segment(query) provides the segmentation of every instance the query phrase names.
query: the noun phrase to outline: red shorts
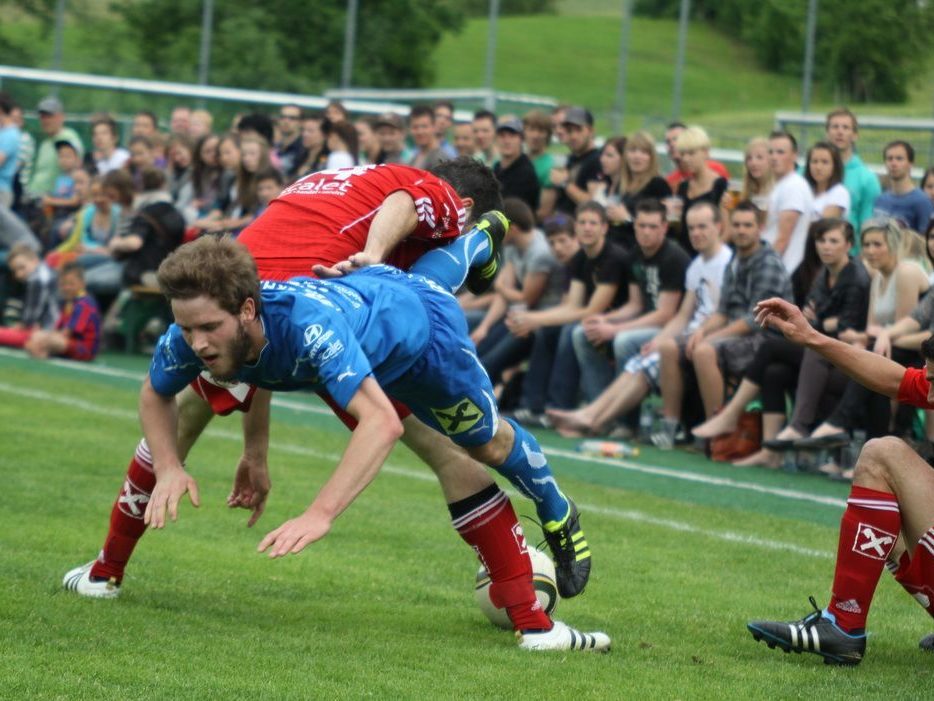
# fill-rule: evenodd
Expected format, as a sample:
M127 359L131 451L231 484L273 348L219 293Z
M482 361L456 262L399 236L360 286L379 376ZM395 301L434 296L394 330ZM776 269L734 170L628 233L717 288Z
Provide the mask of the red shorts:
M215 414L226 416L235 411L248 412L257 388L245 383L220 383L210 377L209 373L204 372L191 383L191 387L202 399L208 403ZM327 392L322 390L317 393L325 401L338 417L350 430L354 430L357 424L356 419L339 406ZM400 419L404 419L412 413L405 405L391 399L390 400Z

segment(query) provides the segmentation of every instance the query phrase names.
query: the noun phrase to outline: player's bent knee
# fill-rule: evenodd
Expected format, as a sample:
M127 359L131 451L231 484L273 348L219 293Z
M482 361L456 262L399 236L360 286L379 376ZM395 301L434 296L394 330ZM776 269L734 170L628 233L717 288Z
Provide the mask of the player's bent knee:
M912 449L902 440L893 436L886 436L871 439L863 446L854 469L854 481L863 482L868 480L875 481L887 481L886 477L901 466L906 464L906 453L913 453Z

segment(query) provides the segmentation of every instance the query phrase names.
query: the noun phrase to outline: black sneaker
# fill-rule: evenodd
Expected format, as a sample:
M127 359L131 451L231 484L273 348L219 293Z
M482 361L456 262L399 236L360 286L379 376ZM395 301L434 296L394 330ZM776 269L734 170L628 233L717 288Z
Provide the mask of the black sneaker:
M476 295L481 295L489 290L499 270L502 257L502 242L509 227L509 221L501 212L494 210L482 215L474 225L469 233L484 231L488 236L492 251L488 262L481 267L471 267L467 274L466 284L467 290Z
M862 631L848 633L838 627L833 616L820 610L817 606L814 597L809 597L810 602L815 610L799 621L789 622L752 621L747 624L748 629L756 641L764 640L769 648L779 647L786 652L809 652L823 656L825 664L848 665L855 666L861 662L866 649L866 634Z
M553 555L555 563L557 584L560 596L564 598L571 598L583 592L589 578L591 566L591 555L588 543L580 526L578 509L572 500L568 500L570 505L570 513L561 525L549 530L546 523L543 529L545 540Z

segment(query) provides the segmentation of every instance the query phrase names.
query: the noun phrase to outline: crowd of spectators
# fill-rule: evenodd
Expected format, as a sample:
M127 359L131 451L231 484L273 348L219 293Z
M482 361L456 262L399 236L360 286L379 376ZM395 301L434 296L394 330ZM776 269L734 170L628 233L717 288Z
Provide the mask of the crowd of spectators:
M481 359L516 418L572 436L632 436L637 430L662 449L697 438L710 439L735 432L752 401L761 402L763 445L740 462L777 467L784 449L833 448L860 431L867 437L913 431L916 417L852 383L819 358L756 326L752 309L762 299L778 295L799 305L817 329L846 341L918 366L918 348L934 327L933 247L934 167L917 184L911 175L916 153L909 142L895 139L883 149L884 177L875 175L857 155L858 118L846 108L828 113L824 137L802 150L792 134L779 130L749 141L739 174L710 158L711 141L704 128L672 122L664 132L664 159L648 131L597 139L592 115L585 107L566 105L516 116L477 111L471 122L455 124L453 103L413 106L407 120L394 113L353 118L336 101L319 114L288 103L275 114L241 114L225 129L205 110L173 109L164 132L155 113L140 111L126 134L106 112L92 116L89 145L66 122L65 106L53 96L39 102L39 141L24 129L22 108L0 93L0 301L4 308L0 344L24 347L34 355L93 359L101 340L114 341L120 315L136 290L150 288L158 263L179 243L206 233L239 233L288 184L313 171L385 163L403 163L426 169L463 154L488 164L501 184L510 225L503 270L489 295L460 297ZM660 395L658 419L646 422L643 405L653 393ZM843 473L845 465L827 463L826 473Z

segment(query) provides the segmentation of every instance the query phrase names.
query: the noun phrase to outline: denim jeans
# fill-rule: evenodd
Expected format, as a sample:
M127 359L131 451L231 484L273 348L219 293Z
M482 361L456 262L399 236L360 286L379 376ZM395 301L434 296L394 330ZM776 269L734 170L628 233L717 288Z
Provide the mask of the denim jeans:
M568 324L563 326L544 327L535 331L528 369L523 387L522 405L534 413L543 413L546 407L551 408L569 409L576 407L579 387L579 370L571 339L572 333L577 324Z
M580 370L580 386L587 401L592 401L601 394L604 389L611 384L616 376L624 371L626 362L633 356L640 352L641 347L659 332L659 327L648 327L622 331L615 335L610 345L613 363L607 358L605 346L595 347L586 337L582 326L577 326L573 332L572 343Z

